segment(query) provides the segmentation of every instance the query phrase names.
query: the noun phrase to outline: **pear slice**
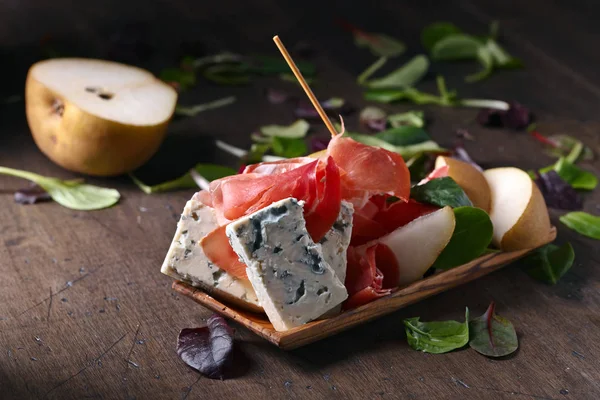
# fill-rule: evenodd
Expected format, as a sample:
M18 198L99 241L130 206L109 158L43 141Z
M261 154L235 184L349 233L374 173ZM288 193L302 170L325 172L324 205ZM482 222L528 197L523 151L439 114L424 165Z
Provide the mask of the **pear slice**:
M422 278L424 274L432 265L451 239L455 226L455 216L451 207L447 206L439 210L416 219L378 240L388 246L394 255L399 269L399 286L407 285Z
M449 157L441 156L436 157L435 169L447 165L448 167L448 176L454 180L465 192L475 207L480 208L489 213L490 209L491 199L490 188L482 172L469 163Z
M492 243L503 250L510 251L533 248L543 245L547 240L551 227L548 211L543 197L537 186L525 171L512 167L496 168L484 171L484 175L489 185L491 192L491 208L490 215L494 228Z
M33 137L40 150L56 163L67 169L91 175L106 176L122 174L140 166L156 152L164 137L168 123L175 109L177 94L174 89L143 69L113 62L89 59L65 58L47 60L34 64L29 71L26 83L26 115Z

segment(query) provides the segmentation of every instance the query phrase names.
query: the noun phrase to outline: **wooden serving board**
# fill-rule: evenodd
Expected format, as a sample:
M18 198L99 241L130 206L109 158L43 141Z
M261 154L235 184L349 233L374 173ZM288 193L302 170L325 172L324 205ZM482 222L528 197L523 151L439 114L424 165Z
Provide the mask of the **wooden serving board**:
M406 306L457 286L471 281L488 274L522 257L535 249L527 249L518 251L493 253L482 256L466 264L433 275L402 288L396 290L389 295L354 309L346 311L334 317L310 322L302 326L283 332L277 332L264 314L258 314L236 308L225 304L199 289L179 281L173 282L173 289L212 310L241 324L253 332L279 347L286 350L294 349L333 335L342 331L398 310ZM556 229L552 228L545 243L551 243L556 237Z

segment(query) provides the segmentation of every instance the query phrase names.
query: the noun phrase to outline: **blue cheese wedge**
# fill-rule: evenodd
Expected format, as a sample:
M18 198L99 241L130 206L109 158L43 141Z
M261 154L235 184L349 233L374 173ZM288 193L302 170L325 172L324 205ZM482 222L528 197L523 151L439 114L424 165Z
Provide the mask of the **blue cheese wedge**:
M255 213L232 222L226 228L227 235L234 250L245 264L248 277L266 314L277 331L284 331L301 325L317 318L343 302L348 296L345 286L336 275L332 267L325 261L321 246L313 242L306 229L303 214L303 202L291 197L277 202Z
M195 196L186 205L177 226L177 230L174 237L161 269L162 273L200 288L213 295L255 312L262 312L262 308L250 282L238 279L234 277L210 262L204 254L198 243L201 239L218 226L215 210L200 203Z
M347 267L347 254L346 252L351 240L352 226L354 209L352 204L342 200L340 211L338 218L326 235L320 240L324 260L332 267L339 280L343 283L345 282ZM328 318L341 313L341 304L325 313L321 318Z
M351 240L352 226L354 209L352 204L342 200L340 211L338 218L326 235L322 238L320 242L324 259L333 269L336 275L341 282L345 282L347 263L347 259L346 252Z

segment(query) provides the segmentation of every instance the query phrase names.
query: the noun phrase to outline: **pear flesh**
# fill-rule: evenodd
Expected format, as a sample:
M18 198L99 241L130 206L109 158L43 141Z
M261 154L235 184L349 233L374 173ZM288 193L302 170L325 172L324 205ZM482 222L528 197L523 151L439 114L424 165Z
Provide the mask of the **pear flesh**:
M26 115L33 137L40 150L56 163L67 169L91 175L104 176L118 175L132 170L142 165L157 151L164 137L168 123L173 114L177 100L177 93L172 87L161 81L149 72L139 68L113 62L89 59L65 58L47 60L34 64L29 71L26 84Z

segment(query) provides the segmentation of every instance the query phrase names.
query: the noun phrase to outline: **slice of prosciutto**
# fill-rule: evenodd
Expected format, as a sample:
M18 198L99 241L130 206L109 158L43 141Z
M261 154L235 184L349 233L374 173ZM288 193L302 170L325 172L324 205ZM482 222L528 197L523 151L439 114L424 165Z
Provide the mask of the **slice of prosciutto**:
M212 182L209 194L212 205L230 221L253 213L277 201L291 197L304 201L304 215L306 227L314 242L319 242L331 228L339 214L341 203L341 191L339 170L332 158L321 160L315 160L296 168L278 174L266 175L251 173L231 176ZM207 258L222 269L239 278L247 278L245 268L231 248L223 225L216 229L201 240L200 243Z
M352 202L356 208L362 208L368 201L371 196L379 194L388 194L399 198L405 201L409 200L410 190L410 173L402 157L398 154L381 148L370 146L357 142L350 138L337 135L331 141L327 149L327 155L333 158L342 172L342 198Z

